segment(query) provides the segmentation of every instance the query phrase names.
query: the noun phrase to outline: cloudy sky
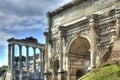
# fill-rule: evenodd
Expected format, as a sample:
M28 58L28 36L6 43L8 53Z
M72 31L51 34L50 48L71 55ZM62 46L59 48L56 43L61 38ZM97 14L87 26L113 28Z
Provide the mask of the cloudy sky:
M32 36L38 39L39 43L45 43L45 39L44 38L43 33L45 30L47 22L46 19L46 12L51 11L68 2L72 0L0 0L0 66L7 64L7 44L8 44L6 40L11 37L16 37L14 38L21 39L27 37Z

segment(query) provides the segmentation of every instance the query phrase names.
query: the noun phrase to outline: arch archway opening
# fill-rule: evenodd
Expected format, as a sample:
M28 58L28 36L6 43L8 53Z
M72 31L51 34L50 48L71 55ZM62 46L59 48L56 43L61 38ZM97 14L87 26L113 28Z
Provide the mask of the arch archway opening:
M90 43L89 42L86 38L82 37L79 37L75 39L72 43L69 49L69 53L72 54L77 54L83 56L89 57L90 55L90 50L89 52L90 47Z
M71 80L76 80L82 76L84 75L88 68L90 64L90 50L89 52L90 48L90 44L88 40L86 38L82 37L77 37L71 44L69 48L69 55L68 53L69 57L68 55L69 61L70 65L69 63L69 69L70 75L69 75L71 78ZM78 69L82 69L83 71L78 70Z

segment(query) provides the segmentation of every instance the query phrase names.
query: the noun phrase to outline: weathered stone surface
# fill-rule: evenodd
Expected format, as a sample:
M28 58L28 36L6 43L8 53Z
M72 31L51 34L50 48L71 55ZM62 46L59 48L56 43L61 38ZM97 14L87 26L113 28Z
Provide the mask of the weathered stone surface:
M51 12L49 12L48 21L48 27L46 31L48 33L49 37L48 36L46 42L47 48L47 54L48 54L47 58L47 62L48 64L52 65L53 63L51 62L49 63L50 59L52 61L59 60L59 64L58 65L60 70L62 70L60 74L60 72L56 73L54 73L54 66L47 66L48 71L51 71L51 80L62 80L61 78L63 75L67 77L64 77L65 80L74 80L83 75L78 75L78 73L81 74L85 74L88 69L92 69L92 68L100 66L103 62L108 60L109 57L111 52L112 52L116 53L115 54L111 56L115 58L110 58L113 62L117 57L118 59L119 53L112 50L111 46L112 47L116 38L119 38L120 26L120 16L119 18L120 13L119 8L120 10L119 0L72 0L70 3L66 4L59 8ZM47 80L48 76L44 77L47 78L44 80Z

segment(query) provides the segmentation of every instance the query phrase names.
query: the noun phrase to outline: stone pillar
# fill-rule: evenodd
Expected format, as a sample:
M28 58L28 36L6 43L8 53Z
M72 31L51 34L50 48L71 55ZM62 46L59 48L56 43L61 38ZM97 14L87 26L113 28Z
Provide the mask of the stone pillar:
M29 48L30 47L26 46L26 65L27 75L29 79Z
M35 73L36 70L36 49L37 48L33 47L33 53L34 51L33 60L33 67Z
M8 69L11 69L11 45L9 43L8 48Z
M22 47L23 46L19 45L19 65L18 66L20 71L22 68Z
M20 75L19 76L19 80L22 80L22 47L23 46L19 45L19 62L18 66Z
M96 58L98 53L97 49L98 51L97 37L98 37L97 34L96 29L97 31L97 19L98 15L96 14L94 14L90 16L89 19L90 35L91 40L90 49L91 53L90 54L90 65L89 69L91 69L95 67L96 65Z
M30 47L26 46L26 70L29 71L29 48Z
M47 76L48 78L48 46L49 42L48 37L48 32L44 32L44 34L46 38L45 51L45 63L44 76L44 80L48 80Z
M44 62L43 57L43 52L44 52L41 48L40 50L40 66L41 76L41 80L45 80L44 79L43 71L44 63L43 60Z
M33 65L34 75L34 79L37 79L36 66L36 49L37 48L33 47L33 53L34 51L33 60Z
M12 50L11 57L11 74L12 72L11 80L14 80L14 44L11 45Z
M44 74L44 80L48 80L48 76L49 72L48 70L49 66L48 68L49 65L48 60L48 52L49 48L48 50L50 41L51 29L51 23L52 19L51 21L52 17L51 19L52 15L49 11L47 14L47 20L48 22L46 32L44 34L46 38L45 52L45 68L44 72L45 76Z
M116 33L117 39L120 39L120 9L117 9L116 12L116 30L117 28Z
M59 80L64 80L63 73L64 73L63 66L63 26L60 26L59 28L59 32L60 38L59 36L60 40L59 38L60 41L59 46L60 46L59 53L59 64L58 77Z
M11 70L15 69L14 68L14 44L10 45L12 46L12 50L11 57Z

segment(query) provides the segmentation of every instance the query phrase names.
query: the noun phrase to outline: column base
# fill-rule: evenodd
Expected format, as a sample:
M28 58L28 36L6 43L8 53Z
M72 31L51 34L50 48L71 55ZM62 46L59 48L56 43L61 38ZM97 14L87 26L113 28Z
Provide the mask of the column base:
M13 69L10 70L11 76L10 80L15 80L15 73Z
M52 73L48 71L44 71L44 75L51 75Z
M58 80L66 80L66 76L65 78L66 74L65 76L65 71L63 70L58 70Z
M22 74L22 70L19 70L19 80L22 80L22 76L23 78Z
M63 73L66 72L62 69L59 69L58 72L59 73Z
M87 70L88 71L92 70L92 69L96 67L94 66L89 66Z
M44 75L42 71L40 74L40 79L43 80L44 80Z
M37 75L34 71L34 79L38 79L37 76Z
M27 75L27 77L30 77L30 74L28 70Z
M44 71L44 80L51 80L51 77L50 77L52 73L48 71Z

